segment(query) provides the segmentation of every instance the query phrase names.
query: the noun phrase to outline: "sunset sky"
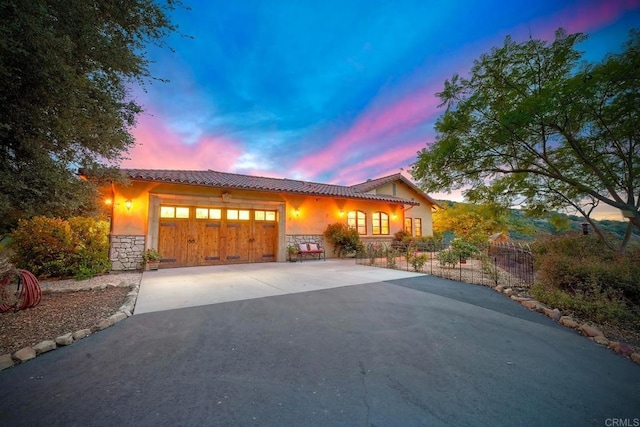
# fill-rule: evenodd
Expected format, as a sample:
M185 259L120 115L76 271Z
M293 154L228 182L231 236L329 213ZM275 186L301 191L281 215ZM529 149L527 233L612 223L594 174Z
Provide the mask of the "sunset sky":
M444 81L456 73L465 76L478 56L503 43L506 34L521 42L530 37L552 40L555 29L587 33L590 38L579 46L588 60L600 60L606 52L619 51L631 28L640 26L640 0L575 0L497 1L407 0L355 1L343 0L301 1L286 0L226 1L184 0L191 9L176 12L172 18L186 37L174 35L167 41L174 50L150 48L151 74L170 82L154 82L133 95L146 108L133 132L138 143L121 166L131 168L202 169L348 185L409 169L418 151L434 140L434 122L441 113L435 93L442 90Z

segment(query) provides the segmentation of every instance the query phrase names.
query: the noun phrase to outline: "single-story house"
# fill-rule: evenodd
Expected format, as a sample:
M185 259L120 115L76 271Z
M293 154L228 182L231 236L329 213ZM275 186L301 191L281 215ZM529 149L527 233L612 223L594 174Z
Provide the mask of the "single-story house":
M359 231L362 241L391 241L396 231L405 230L415 236L432 236L432 211L441 206L400 173L350 186L346 186L218 172L212 171L122 169L123 174L130 180L130 186L112 185L111 245L110 256L113 270L130 270L140 268L141 253L148 248L157 249L162 255L161 268L238 263L287 261L287 246L307 242L317 243L326 249L327 258L331 256L333 248L324 240L323 233L329 224L343 222Z

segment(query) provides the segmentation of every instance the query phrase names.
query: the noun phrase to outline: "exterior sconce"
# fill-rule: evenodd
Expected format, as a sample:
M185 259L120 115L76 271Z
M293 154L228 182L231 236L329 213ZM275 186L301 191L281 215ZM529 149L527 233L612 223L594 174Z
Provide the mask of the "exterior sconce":
M110 198L106 198L104 201L105 205L110 206L113 204L113 200Z
M131 199L129 199L125 201L125 206L128 211L130 211L133 205L133 203Z
M295 208L294 211L294 215L297 219L300 215L300 211L299 208Z
M341 218L344 217L344 210L340 210L339 213L339 215Z

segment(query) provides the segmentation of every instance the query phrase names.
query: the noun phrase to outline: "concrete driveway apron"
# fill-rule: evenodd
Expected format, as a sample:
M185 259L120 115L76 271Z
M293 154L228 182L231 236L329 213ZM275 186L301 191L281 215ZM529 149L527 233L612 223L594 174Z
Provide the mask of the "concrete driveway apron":
M422 274L398 270L354 267L354 260L329 260L289 263L268 263L178 268L144 272L134 313L139 314L181 308L304 292L419 276Z

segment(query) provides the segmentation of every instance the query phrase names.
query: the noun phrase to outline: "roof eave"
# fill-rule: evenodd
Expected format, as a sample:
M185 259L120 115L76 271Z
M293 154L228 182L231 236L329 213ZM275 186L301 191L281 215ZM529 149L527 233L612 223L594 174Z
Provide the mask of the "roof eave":
M130 176L129 179L133 181L148 182L171 184L189 185L196 186L204 186L212 188L229 189L243 190L248 191L265 192L277 194L301 195L339 199L342 198L346 199L361 200L374 202L404 204L417 206L421 203L391 196L375 197L370 196L382 196L380 195L373 195L369 193L351 194L328 194L309 191L302 191L282 190L242 186L226 185L211 184L199 182L194 182L175 180L170 180L147 178L134 177Z

